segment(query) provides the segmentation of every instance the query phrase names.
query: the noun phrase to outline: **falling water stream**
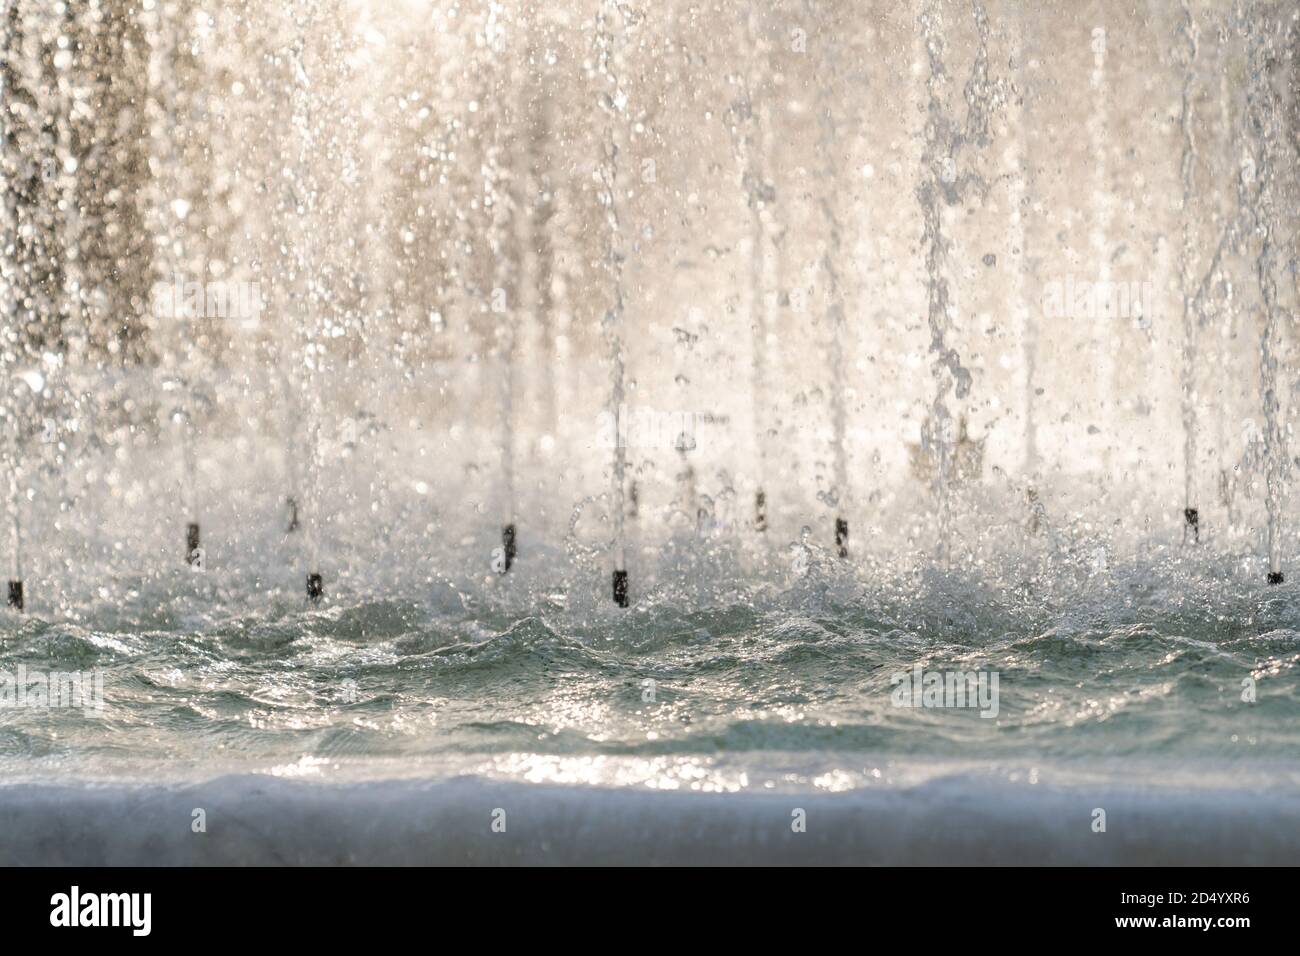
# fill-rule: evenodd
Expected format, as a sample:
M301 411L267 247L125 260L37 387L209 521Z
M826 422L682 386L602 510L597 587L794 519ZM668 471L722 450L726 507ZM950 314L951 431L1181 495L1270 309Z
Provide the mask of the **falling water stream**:
M819 125L819 147L821 159L819 205L824 226L824 246L820 265L825 284L826 319L825 364L829 371L829 391L832 467L829 486L821 495L822 501L833 511L835 518L835 545L840 557L847 557L849 528L844 515L849 499L845 354L848 348L844 292L842 288L842 231L839 216L842 183L834 92L831 86L835 65L835 47L832 43L821 57L824 74L818 74L816 109ZM815 3L809 0L808 13L815 18L819 9Z
M1199 542L1199 509L1195 477L1197 469L1197 380L1198 342L1201 320L1198 310L1199 296L1193 288L1195 254L1194 225L1189 216L1183 222L1181 251L1182 263L1180 272L1183 295L1182 414L1184 434L1184 516L1186 524L1184 539ZM1185 20L1180 33L1186 44L1184 63L1186 71L1180 113L1180 125L1183 137L1181 161L1182 202L1185 214L1192 208L1197 157L1194 129L1194 100L1197 59L1199 52L1199 34L1195 18L1188 4L1183 3Z
M619 150L624 138L621 132L623 113L627 105L627 92L621 85L618 70L618 36L628 26L626 9L613 0L603 2L597 15L595 37L598 75L603 85L598 94L600 107L605 116L605 132L598 169L603 195L607 235L604 261L612 302L602 322L608 350L610 384L607 410L618 423L625 413L625 356L623 336L624 300L624 253L620 211ZM613 521L613 597L616 604L625 605L628 599L626 516L626 444L621 438L615 438L611 471L611 513Z
M923 213L929 332L935 390L923 438L933 464L933 487L939 514L939 561L950 562L952 545L952 485L955 477L957 445L961 430L948 405L949 393L959 402L969 397L973 377L951 340L956 309L947 275L951 244L944 234L944 208L961 201L966 193L988 188L976 172L963 168L964 153L988 145L991 113L998 106L1002 88L990 78L987 51L989 27L984 7L976 0L970 6L980 43L964 89L967 111L961 124L951 116L944 96L949 82L944 60L943 24L938 3L927 4L920 17L928 60L928 99L921 181L916 193Z
M318 146L313 104L313 86L306 59L306 28L320 14L317 0L294 0L292 20L296 34L290 42L287 61L291 72L291 123L298 142L289 187L296 218L294 275L296 280L295 311L296 347L293 351L295 373L290 374L302 406L294 403L289 428L301 425L303 432L301 445L295 438L290 449L303 460L300 468L297 462L290 466L296 503L297 481L302 481L302 500L298 520L304 527L304 554L308 595L315 598L323 587L321 572L322 499L321 495L322 367L327 360L321 341L325 305L321 300L317 235L322 225L315 215L318 187L311 171Z
M734 106L733 135L736 139L741 188L750 220L747 252L748 270L743 283L744 295L742 310L751 329L753 376L751 394L754 429L756 489L754 493L753 526L760 532L765 531L767 507L765 477L768 470L766 448L769 428L770 402L767 385L768 371L767 340L770 328L766 279L767 232L764 220L764 210L771 200L763 162L765 144L758 102L765 79L764 59L766 54L755 28L755 13L751 8L744 16L744 32L751 54L742 74L739 98Z
M1254 145L1242 175L1247 182L1247 192L1238 195L1253 199L1248 215L1258 239L1256 274L1261 303L1260 360L1260 387L1264 419L1262 452L1265 471L1265 498L1268 518L1267 547L1270 580L1281 582L1281 498L1288 473L1287 430L1282 418L1279 375L1280 327L1282 320L1275 271L1278 190L1275 167L1282 133L1277 110L1277 101L1268 76L1270 48L1260 23L1252 16L1246 26L1250 80L1246 94L1248 130ZM1259 6L1252 4L1250 10L1257 11Z

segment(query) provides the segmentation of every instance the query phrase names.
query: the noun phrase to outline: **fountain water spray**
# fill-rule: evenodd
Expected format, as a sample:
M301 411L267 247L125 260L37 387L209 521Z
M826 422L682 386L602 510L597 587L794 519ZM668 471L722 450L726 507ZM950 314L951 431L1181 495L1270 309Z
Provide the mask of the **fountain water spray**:
M749 215L748 275L742 282L741 308L751 331L752 361L751 401L757 462L753 522L755 531L766 532L768 498L766 493L767 459L770 406L767 340L772 328L772 317L768 314L773 300L768 293L768 230L764 215L775 197L764 167L766 140L762 112L767 102L760 103L769 70L769 50L756 28L754 7L749 5L742 16L748 54L741 76L741 90L730 112L731 130L739 167L741 190Z
M301 485L298 440L303 427L299 396L295 386L294 361L294 343L292 339L292 327L288 321L277 323L278 333L271 348L283 410L283 432L286 490L284 500L286 511L285 534L293 534L300 530L300 507ZM298 201L290 189L290 200L296 208Z
M699 500L695 468L687 455L697 447L693 436L684 432L676 438L675 448L680 458L680 469L676 477L678 510L685 515L690 526L698 534L705 529L704 517L706 512L699 504Z
M0 9L0 205L0 313L5 321L0 336L0 381L4 389L3 470L9 484L7 500L11 537L11 565L7 591L7 605L22 611L25 606L23 516L24 484L41 473L39 441L45 450L58 448L61 462L60 425L69 421L79 402L69 366L84 363L86 347L83 301L82 237L83 231L81 140L87 135L85 110L77 111L78 94L84 94L74 52L76 39L97 28L74 5L9 2ZM40 424L39 440L32 426L40 404L61 388L59 422L47 416ZM52 388L49 379L57 375L58 387Z
M1090 42L1093 64L1090 72L1091 114L1086 123L1090 154L1093 159L1089 241L1098 287L1105 290L1111 289L1113 249L1111 239L1114 214L1108 150L1111 137L1110 107L1112 95L1108 72L1109 40L1105 22L1090 27ZM1103 432L1102 465L1101 473L1103 495L1113 485L1112 466L1112 449L1114 429L1116 349L1124 338L1118 334L1113 297L1106 295L1092 322L1092 348L1096 358L1097 406Z
M675 473L674 511L685 516L688 526L699 532L701 527L695 468L689 456L697 447L696 434L697 423L694 416L689 416L687 426L672 439L672 449L677 453L679 470ZM693 308L688 311L687 325L674 329L674 366L676 370L674 381L682 396L679 405L698 404L694 383L696 375L695 350L701 341L703 320L698 309Z
M20 517L20 491L17 470L10 469L10 486L9 505L11 524L11 567L7 590L7 605L20 611L25 609L24 576L22 554L22 539Z
M205 300L201 275L187 278L198 281L198 295L184 294L185 232L183 223L189 206L181 196L182 160L175 141L178 112L176 70L180 25L172 20L173 9L156 2L141 13L149 44L147 113L149 128L150 159L154 172L149 190L148 217L153 234L153 255L158 288L171 291L153 297L154 317L167 322L161 338L165 349L164 361L176 368L176 385L180 393L176 415L181 432L180 476L182 513L185 519L185 560L190 569L203 570L204 564L197 496L197 464L195 447L192 360L195 343L192 310Z
M1246 27L1247 33L1249 77L1246 92L1246 124L1251 148L1241 171L1243 189L1239 190L1239 200L1245 200L1259 245L1255 263L1262 314L1260 337L1260 393L1265 422L1262 434L1267 518L1268 584L1282 584L1285 578L1281 567L1281 510L1284 487L1289 469L1285 425L1281 404L1278 356L1282 349L1281 334L1285 319L1276 284L1278 228L1281 221L1277 211L1283 187L1278 180L1277 165L1279 156L1289 156L1278 101L1279 96L1269 71L1276 66L1272 45L1257 3L1250 4Z
M301 291L295 298L297 309L294 320L299 332L301 355L299 372L295 377L296 392L306 395L308 405L306 426L302 429L306 446L306 514L305 519L306 597L315 604L324 596L324 583L320 565L320 386L318 380L325 357L324 348L318 336L320 302L314 236L318 226L314 215L317 188L311 173L312 165L317 159L311 102L312 84L305 63L305 31L310 24L318 20L319 6L311 0L299 0L293 10L297 35L290 49L292 125L297 134L298 149L294 170L294 200L299 225L294 264ZM294 518L300 518L294 496Z
M842 197L838 188L840 147L834 105L836 101L832 87L837 67L836 44L832 41L819 61L827 73L818 77L816 107L819 123L819 152L822 159L821 179L823 190L819 200L825 231L821 270L826 276L826 310L829 324L825 363L830 369L830 404L832 435L832 485L825 500L839 510L834 519L834 534L837 553L840 558L848 558L849 521L845 513L849 505L849 485L847 455L847 432L845 351L848 347L844 294L842 287L842 232L837 210ZM814 21L824 16L817 3L808 0L807 11Z
M1009 188L1013 207L1013 250L1018 247L1020 259L1012 274L1012 300L1016 305L1020 334L1023 371L1023 456L1021 468L1026 484L1027 529L1032 536L1041 530L1044 510L1036 485L1039 467L1035 385L1039 346L1036 315L1026 299L1026 279L1031 279L1030 288L1041 289L1035 260L1030 254L1026 214L1035 191L1035 172L1030 156L1029 118L1030 114L1030 72L1028 68L1031 45L1028 12L1022 8L1017 12L1013 56L1019 75L1019 93L1015 126L1013 177Z
M487 9L482 39L490 63L491 89L488 99L499 105L483 161L484 204L488 213L488 242L494 264L491 312L495 315L495 361L499 403L502 513L501 559L497 566L503 574L510 570L517 555L515 513L516 503L515 474L515 350L521 306L519 216L516 176L519 161L508 162L509 155L526 156L507 132L517 113L512 100L518 89L510 31L514 25L504 21L503 9L494 4Z
M58 85L55 150L60 173L56 180L60 206L62 293L60 302L61 340L64 352L57 366L62 405L57 420L46 417L41 442L58 452L60 478L67 493L69 476L67 449L61 439L61 432L77 432L90 404L76 377L88 364L89 341L86 274L83 265L83 244L89 234L83 202L93 183L85 168L85 143L94 135L88 120L80 110L78 83L74 83L75 57L55 54L55 64L61 75ZM86 17L74 4L65 4L61 37L69 38L95 31L97 25L92 15ZM75 41L55 39L56 44L66 41L70 47Z
M1198 296L1193 290L1194 226L1191 210L1197 154L1194 132L1194 88L1199 45L1199 30L1188 3L1183 1L1184 20L1179 31L1187 43L1184 58L1185 74L1181 97L1180 124L1183 136L1181 167L1183 224L1182 229L1181 270L1184 312L1183 317L1182 414L1184 432L1184 543L1199 544L1200 519L1196 485L1197 429L1196 386L1199 319L1197 306Z
M1184 329L1188 343L1184 352L1184 370L1193 369L1199 364L1199 334L1216 310L1222 314L1224 321L1219 337L1228 338L1234 335L1237 305L1229 272L1224 263L1228 256L1242 253L1243 239L1254 228L1255 214L1249 192L1254 186L1253 177L1240 174L1235 177L1236 211L1222 227L1218 239L1185 313L1185 322L1192 321L1193 325ZM1220 69L1221 97L1219 122L1224 131L1225 161L1231 167L1239 164L1234 145L1238 139L1230 108L1231 100L1227 87L1228 69ZM1235 478L1230 469L1221 467L1219 477L1220 498L1226 509L1229 529L1235 524ZM1194 542L1200 538L1200 508L1190 496L1184 512L1184 537L1191 536ZM1185 404L1184 422L1188 437L1185 458L1186 482L1194 490L1195 427L1188 429L1189 415ZM1217 444L1221 456L1226 443L1224 435L1225 415L1217 417ZM1195 24L1188 12L1182 31L1189 35ZM1195 407L1193 403L1190 421L1195 426ZM1194 144L1189 130L1184 141ZM1224 43L1222 55L1226 57L1229 46ZM1184 197L1189 193L1184 182ZM1186 380L1194 387L1194 378ZM1185 391L1184 403L1190 398Z
M604 262L613 300L602 321L609 359L610 373L609 411L615 417L616 431L611 472L611 509L614 522L612 596L616 606L627 607L629 603L629 581L626 556L625 499L626 444L622 437L621 416L625 414L625 358L623 331L625 306L623 269L624 263L623 239L619 210L619 152L627 98L618 74L618 37L630 24L631 10L616 0L601 0L595 22L596 74L602 86L597 98L606 120L601 154L597 169L602 188L606 219L606 248ZM616 18L622 21L622 30L614 23Z
M745 500L745 516L762 532L772 516L772 505L784 505L774 428L783 360L793 373L805 356L771 348L771 336L776 331L776 300L768 295L781 285L771 275L775 169L814 167L818 202L817 296L825 295L825 321L819 327L829 341L815 392L827 395L833 447L818 455L826 463L820 476L837 555L848 557L854 484L862 485L851 470L857 432L852 432L855 340L872 359L915 359L894 351L893 329L910 336L905 295L872 307L885 318L880 329L862 329L848 320L857 312L852 249L871 240L849 194L846 162L855 152L846 111L862 101L874 107L874 94L863 100L858 92L862 75L849 76L850 49L834 32L844 8L816 2L814 19L823 24L819 56L790 61L769 51L761 40L774 24L761 10L726 15L729 30L708 43L702 41L689 54L701 53L684 71L705 80L718 63L744 64L739 95L731 114L741 185L739 192L727 182L719 191L716 172L723 151L716 140L673 151L674 177L680 177L652 203L629 200L635 163L628 162L645 133L633 126L634 119L656 124L654 108L677 105L655 93L645 95L651 109L641 113L627 106L628 96L654 89L622 64L642 31L620 3L602 3L596 19L603 115L594 124L605 126L597 172L608 232L595 237L584 221L585 165L569 162L567 144L582 142L583 123L593 121L595 110L572 110L573 102L556 96L553 117L541 122L533 108L533 78L513 72L552 53L550 37L529 37L530 50L510 36L509 56L492 63L480 50L463 58L454 45L468 40L474 26L446 28L467 19L442 9L426 36L402 46L361 24L352 32L360 48L341 58L334 52L351 41L334 35L335 17L349 7L335 2L311 4L294 0L300 42L289 52L288 36L273 38L245 18L196 16L189 3L162 2L133 7L129 16L99 27L108 38L92 54L68 22L73 4L43 10L38 0L4 4L7 26L17 18L25 24L22 51L6 57L4 130L18 125L31 134L16 151L22 165L39 171L52 156L52 173L31 176L39 192L29 192L28 173L5 162L4 343L10 381L34 365L46 372L70 364L84 377L82 395L100 400L102 393L90 373L98 371L77 344L89 338L92 352L108 341L117 347L145 323L136 323L123 304L143 301L135 291L156 276L174 281L189 271L189 280L226 275L225 269L262 270L276 279L277 302L288 307L278 327L290 330L283 350L274 350L287 377L289 401L274 413L289 418L288 529L302 531L308 595L319 599L324 590L320 554L323 530L331 527L320 504L324 470L320 458L332 447L322 402L344 395L349 383L329 381L330 367L342 352L358 344L376 359L379 370L400 369L411 381L451 350L427 340L408 349L405 340L387 365L389 353L380 342L387 325L406 323L417 332L427 316L440 332L446 315L461 319L469 313L463 302L448 302L435 277L453 276L460 253L453 247L470 215L480 292L472 306L486 312L491 293L497 289L505 293L485 392L493 397L492 412L471 424L476 438L479 424L502 429L500 476L493 476L504 489L502 514L492 509L489 534L494 540L499 531L507 570L516 558L517 533L532 533L517 511L532 482L527 439L532 331L530 294L551 295L551 283L541 276L550 269L533 263L538 249L549 248L548 238L564 243L555 271L576 273L600 255L590 245L602 240L611 303L601 329L607 346L610 407L622 418L625 398L638 394L631 372L640 356L639 323L658 328L663 312L675 309L683 297L701 293L706 301L737 302L736 289L721 289L719 280L693 262L679 262L680 272L670 272L668 248L679 241L692 216L703 215L729 239L741 235L738 282L742 320L748 320L751 332L750 354L730 340L711 350L706 361L752 359L751 398L755 456L736 467L753 467L752 502ZM978 364L990 384L984 409L996 410L1009 393L1018 406L1023 372L1025 471L1030 484L1024 492L1037 510L1039 449L1035 415L1041 417L1042 454L1045 456L1080 424L1056 415L1092 387L1075 381L1048 402L1035 398L1035 361L1041 361L1044 377L1052 362L1063 362L1049 336L1016 309L1025 297L1019 272L1011 277L1007 319L1022 328L1023 368L1015 368L1017 355L994 353L992 347L968 350L958 319L958 276L981 271L966 250L953 248L955 219L974 212L984 185L971 169L973 148L987 139L986 116L997 97L997 86L987 80L987 24L979 3L929 2L918 19L920 41L929 54L929 78L922 69L917 80L926 84L917 132L900 133L893 152L903 156L910 136L922 154L912 219L921 235L920 266L927 276L928 364L932 367L922 386L927 411L926 436L936 469L931 473L941 552L948 559L960 540L953 513L963 500L956 491L962 476L962 423L971 402L971 370ZM1295 389L1290 383L1289 287L1284 286L1291 196L1269 192L1288 183L1281 94L1274 94L1260 77L1271 67L1255 62L1250 118L1244 141L1255 153L1237 235L1226 233L1219 250L1249 253L1261 299L1259 377L1265 429L1258 462L1268 484L1270 576L1281 577L1289 411ZM1118 121L1128 93L1127 72L1104 66L1104 36L1094 54L1103 58L1099 66L1088 57L1071 89L1069 79L1047 70L1041 76L1042 125L1022 118L1012 125L1054 130L1047 113L1063 106L1082 106L1094 121L1088 127L1094 152L1078 160L1063 159L1035 188L1028 186L1031 163L1013 161L1016 144L1010 144L1004 169L1021 169L1007 190L1014 209L1027 211L1029 201L1066 194L1082 172L1084 219L1065 213L1071 230L1059 251L1045 226L1037 250L1046 262L1049 255L1069 256L1071 239L1084 238L1090 254L1100 254L1100 286L1105 285L1109 246L1121 233L1119 217L1124 191L1141 193L1142 200L1159 192L1145 188L1146 160L1139 158L1130 170L1129 154L1118 147L1129 126ZM251 470L211 471L208 452L225 433L234 433L245 409L221 409L222 415L205 415L201 402L211 366L199 362L224 362L226 344L216 323L193 323L174 300L170 312L159 309L147 345L134 356L121 351L124 364L145 366L136 378L147 381L156 357L158 377L167 382L172 419L182 429L166 440L176 443L166 462L167 480L178 465L182 478L179 499L184 512L171 518L169 538L184 524L186 561L199 564L203 544L201 523L220 482L235 487ZM1207 512L1199 494L1208 477L1196 476L1198 445L1203 456L1213 413L1201 407L1215 364L1204 360L1216 348L1203 326L1210 302L1223 284L1218 251L1197 286L1204 263L1195 258L1211 251L1201 243L1212 227L1182 222L1183 390L1181 395L1183 488L1159 491L1162 508L1180 495L1185 540L1195 543ZM1199 186L1190 171L1199 165L1213 173L1220 165L1206 163L1206 124L1198 77L1207 75L1206 49L1197 54L1198 5L1183 5L1186 24L1177 49L1189 48L1178 75L1154 76L1151 83L1182 84L1182 195L1186 220L1191 220L1191 199ZM648 538L656 517L654 485L658 477L671 480L671 469L651 479L652 463L634 475L628 472L624 439L612 451L615 600L627 603L628 543L624 524L636 511L638 493ZM44 494L43 472L32 464L38 448L30 439L31 418L23 404L7 466L22 496L11 489L16 574L22 574L22 532L37 536L45 547L45 529L38 514L31 514L25 496ZM148 438L131 418L131 438L85 428L87 437L114 452L110 488L136 502L154 476L141 481L126 469L140 466ZM766 110L780 111L782 81L819 71L814 115L801 116L796 96L784 125L791 131L820 126L818 144L791 141L784 129L771 137ZM685 512L698 530L710 512L702 506L713 490L708 455L683 448L666 460L680 464ZM101 150L96 138L116 124L130 137L147 114L149 166L119 176L104 176L104 163L129 164L116 155L136 156L111 145ZM394 150L381 143L368 153L349 139L339 160L339 128L354 129L363 100L405 137ZM1264 60L1284 59L1283 42L1290 42L1273 4L1252 6L1254 51ZM122 232L140 234L128 218L115 220L93 207L106 201L146 212L149 242L121 255L121 240L109 240ZM1114 381L1115 395L1101 395L1112 425L1135 427L1129 435L1106 435L1107 451L1118 455L1125 438L1156 432L1148 423L1124 421L1123 381ZM1089 356L1116 363L1112 371L1118 380L1120 330L1107 342L1105 330L1086 331ZM430 45L454 53L433 68L411 67L408 72L389 71L391 59L429 57L425 43L436 31L443 37ZM391 513L402 506L395 463L392 481L368 504L387 530ZM123 102L135 102L129 113L99 106L99 92L82 95L83 81L117 84ZM962 90L963 79L946 75L945 40L956 51L976 57L976 68ZM392 298L380 304L371 298L354 307L345 277L364 273L375 280L368 287ZM330 181L334 163L352 168L338 180L344 188L363 182L372 186L385 171L395 185L358 197ZM887 415L870 416L870 426L882 433L880 474L892 466L890 441L907 437L892 434ZM257 207L257 197L293 195L294 212L276 222L275 213ZM68 481L70 510L87 486L106 472L95 463L74 475L87 481ZM1143 387L1141 415L1154 408L1152 423L1173 406L1168 396ZM536 202L546 170L554 175L558 210L544 213ZM420 398L411 398L399 413L415 430L426 425ZM522 24L508 6L493 5L489 18L515 32ZM209 117L219 137L230 140L209 157L204 135L196 135ZM1018 215L1000 237L1013 247L1023 247L1026 230ZM132 408L110 413L123 420L153 406L138 393L124 394ZM890 184L917 177L915 165L890 162ZM909 506L903 496L881 493L882 516ZM574 284L571 311L581 315L592 287ZM577 359L571 396L588 380L587 355ZM408 264L412 275L398 275L394 267L382 264L399 244L410 249L391 258ZM536 142L554 141L554 166L536 160ZM718 105L708 94L716 85L700 83L694 101L714 111ZM1148 236L1166 231L1169 222L1156 219L1134 227ZM72 115L102 111L109 119L70 126ZM15 205L35 211L15 229L8 216ZM1107 14L1116 36L1134 20L1119 13ZM231 205L230 223L213 218L207 206ZM1165 464L1147 446L1141 449L1149 472ZM236 56L218 49L235 33L242 38ZM43 554L28 544L28 564L44 569ZM71 178L64 173L70 160L85 159L83 171ZM743 34L751 41L739 54L724 49ZM471 319L487 333L494 317L475 313ZM897 196L872 199L896 215ZM1000 453L1021 440L998 432ZM674 216L673 195L681 196L691 210ZM281 4L248 9L268 20ZM246 114L260 110L273 118L262 126ZM869 71L873 84L890 71L884 64ZM17 92L7 83L11 71L24 74ZM649 36L646 50L668 39L667 32ZM97 256L121 275L97 272ZM241 450L257 439L241 432L236 439ZM553 294L563 300L566 286L557 275ZM278 92L283 113L265 108ZM374 97L355 80L374 80ZM258 79L273 75L278 79L272 91ZM275 402L268 394L254 397L263 408ZM74 66L58 52L70 43ZM195 276L195 263L206 257L206 272ZM589 20L574 32L589 40ZM243 204L224 204L227 194L238 194ZM649 73L666 76L661 59ZM415 483L421 497L428 494L428 482ZM140 70L139 56L148 54L148 71ZM488 196L489 216L475 200ZM566 423L586 420L579 414L564 415ZM39 247L42 229L55 238ZM969 28L969 10L975 10L976 29ZM445 121L448 135L430 128ZM1133 255L1142 255L1139 242L1129 245ZM324 10L327 20L315 19L310 12ZM240 156L241 133L250 150ZM743 196L745 209L734 208L737 195ZM88 332L77 327L83 310ZM699 408L708 400L705 388L699 394ZM798 243L798 256L813 242ZM590 461L574 462L575 474ZM227 31L219 43L211 31ZM128 46L136 57L118 56ZM103 362L115 349L103 348ZM461 185L471 180L478 193ZM551 310L539 301L538 314ZM684 29L698 28L693 18Z
M7 605L20 610L24 608L21 528L19 512L20 501L18 471L20 460L20 421L16 407L19 383L15 367L19 352L25 346L20 315L24 297L15 286L22 280L31 281L31 262L4 268L0 289L5 295L0 301L5 321L0 359L6 399L3 410L6 418L4 467L9 484L7 503L11 528L11 558ZM8 105L18 98L14 88L18 75L21 23L16 5L7 5L0 13L0 101L6 107L0 110L0 170L4 175L7 194L0 208L4 232L0 237L0 248L17 250L21 232L19 219L21 200L35 201L31 193L39 188L39 179L29 175L24 183L14 176L22 168L24 131L17 127L19 112Z
M529 129L529 141L526 197L523 221L528 239L521 246L531 254L531 281L528 285L534 296L533 309L537 320L539 345L547 359L542 365L544 378L541 387L539 419L543 422L543 442L548 444L554 441L556 429L556 395L557 389L555 327L556 304L553 289L555 266L554 234L556 203L551 176L552 163L551 159L549 101L544 100L535 109Z
M1236 166L1237 137L1234 133L1240 122L1233 107L1230 74L1226 67L1231 58L1231 46L1227 41L1229 34L1226 28L1220 36L1217 67L1218 82L1218 126L1221 131L1219 148L1215 150L1216 158L1230 170ZM1232 295L1225 295L1221 302L1213 303L1207 298L1213 280L1217 285L1221 278L1217 273L1230 232L1236 233L1242 216L1238 212L1225 230L1198 292L1198 298L1206 301L1201 320L1208 324L1212 317L1221 317L1219 327L1224 340L1230 336L1237 323L1237 307ZM1224 506L1226 529L1230 537L1236 533L1238 526L1235 470L1227 467L1224 458L1228 442L1228 416L1224 409L1215 418L1215 446L1218 467L1217 484L1219 502ZM1226 360L1228 352L1219 342L1215 366ZM1235 176L1237 191L1242 188L1240 176ZM1235 250L1237 241L1234 235L1232 246Z
M936 388L921 442L935 463L933 485L939 508L939 558L946 565L951 556L952 514L952 483L956 475L959 428L946 404L950 391L959 402L968 396L973 379L956 349L949 343L956 307L952 301L946 270L951 243L943 231L943 207L960 202L970 189L982 193L988 188L975 172L961 170L960 161L968 147L981 148L990 142L989 124L993 111L1002 99L1002 83L991 80L988 67L989 22L981 0L972 0L971 9L979 43L964 90L967 112L960 126L950 116L943 97L950 85L943 59L944 45L940 5L930 0L920 14L919 23L928 58L927 105L921 181L916 193L923 216L930 350L936 356L931 366Z

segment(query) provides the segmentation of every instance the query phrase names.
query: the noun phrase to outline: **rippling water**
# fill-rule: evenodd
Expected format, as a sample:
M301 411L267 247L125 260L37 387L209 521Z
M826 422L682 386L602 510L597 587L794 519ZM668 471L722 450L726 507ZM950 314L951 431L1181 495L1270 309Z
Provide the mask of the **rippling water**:
M0 632L0 670L104 672L104 709L0 707L0 767L7 779L188 780L242 769L327 778L478 773L536 781L576 781L710 789L799 785L852 787L911 762L958 761L1095 765L1132 759L1188 773L1292 761L1300 748L1300 603L1290 585L1265 591L1227 560L1187 566L1169 563L1106 570L1024 565L1022 578L986 580L974 573L896 575L876 580L818 568L794 585L739 588L719 579L696 604L667 584L628 612L581 606L552 581L487 598L447 588L423 601L339 596L337 604L312 610L274 591L208 593L188 576L141 586L130 601L83 612L81 622L9 618ZM897 707L891 678L918 665L927 671L990 671L999 676L997 717L973 709ZM1252 681L1256 700L1242 699Z

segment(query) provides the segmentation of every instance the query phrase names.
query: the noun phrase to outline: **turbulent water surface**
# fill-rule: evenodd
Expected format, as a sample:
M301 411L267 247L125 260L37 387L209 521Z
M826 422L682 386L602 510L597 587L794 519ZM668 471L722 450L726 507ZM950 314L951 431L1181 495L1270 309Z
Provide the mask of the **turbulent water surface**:
M1161 767L1151 780L1203 775L1227 779L1286 765L1300 749L1300 604L1290 586L1265 590L1226 563L1092 569L1025 565L1022 580L996 586L974 574L924 572L873 585L818 565L792 584L730 589L724 581L698 610L682 611L682 595L667 585L629 611L576 609L556 581L485 599L446 589L427 599L345 599L316 609L272 592L222 593L219 604L188 576L140 587L133 601L79 621L10 617L0 635L0 666L9 678L53 671L103 674L103 708L8 706L0 709L0 765L6 780L193 780L238 770L335 780L475 774L539 782L630 784L673 789L851 788L900 778L918 766L960 763L1088 768ZM995 707L905 707L897 697L899 673L981 671L998 677Z

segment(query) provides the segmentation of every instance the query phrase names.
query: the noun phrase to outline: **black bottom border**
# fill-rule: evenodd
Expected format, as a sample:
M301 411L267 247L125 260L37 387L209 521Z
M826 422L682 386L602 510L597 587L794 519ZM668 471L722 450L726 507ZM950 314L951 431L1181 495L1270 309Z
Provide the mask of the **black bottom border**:
M673 938L674 924L690 936L770 942L774 930L802 938L861 933L873 943L891 939L970 941L972 932L989 944L1004 940L1075 942L1101 936L1211 942L1218 947L1291 929L1295 914L1293 869L1001 868L787 869L510 869L334 868L92 869L14 868L0 871L0 893L8 940L78 934L83 943L95 935L129 944L154 940L187 945L229 942L374 943L375 934L427 933L431 924L493 942L579 939L612 919L629 929ZM106 901L104 912L120 909L122 926L51 925L69 919L74 885L82 913L90 921L104 894L148 894L149 935L136 935L143 922L144 897Z

